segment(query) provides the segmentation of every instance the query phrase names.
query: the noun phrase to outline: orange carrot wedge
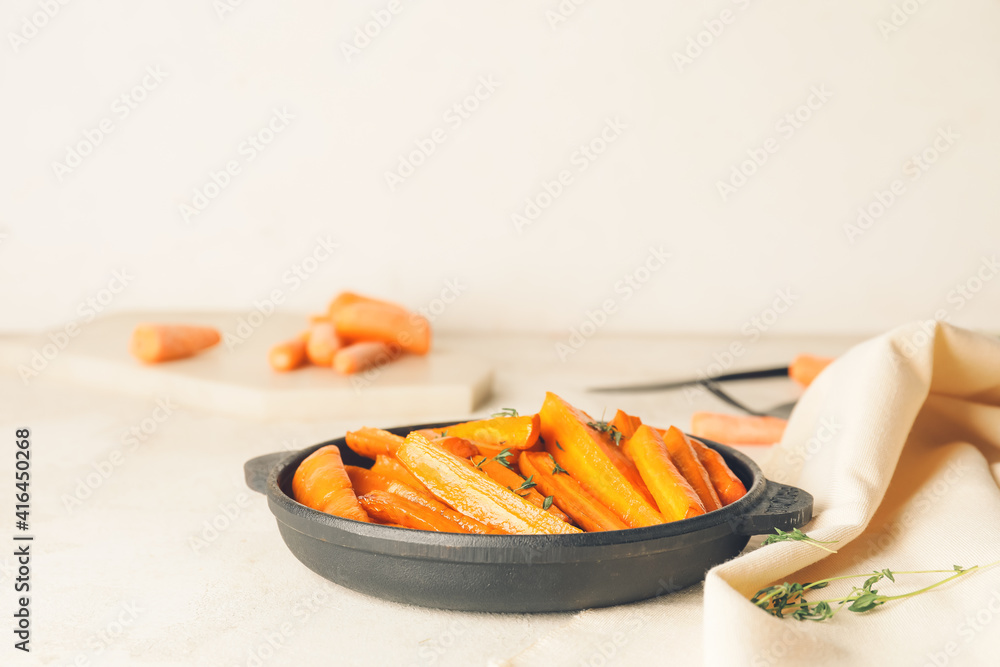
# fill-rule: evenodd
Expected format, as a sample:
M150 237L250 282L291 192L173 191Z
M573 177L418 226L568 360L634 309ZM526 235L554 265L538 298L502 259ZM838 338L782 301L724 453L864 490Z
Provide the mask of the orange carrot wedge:
M555 461L550 454L543 452L524 452L521 458L521 472L528 474L546 496L553 498L553 506L557 505L586 531L621 530L629 527L619 516L599 502L568 474L563 472L556 472Z
M689 438L699 459L708 473L710 478L723 506L728 505L743 497L747 491L743 483L728 466L720 453L713 449L708 447L694 438Z
M692 487L701 501L705 510L709 512L721 508L722 504L712 484L707 471L701 463L696 454L691 440L677 428L672 426L665 431L656 430L660 435L672 462Z
M468 463L435 445L419 434L411 433L397 450L396 458L439 499L456 510L483 523L510 533L525 534L558 534L579 533L578 529L535 506L483 474L471 468Z
M294 498L303 505L330 514L359 521L370 522L370 518L362 508L353 490L350 480L343 464L339 448L333 445L328 445L316 450L299 465L293 477L292 488Z
M616 467L605 451L605 443L600 433L586 424L593 420L552 393L547 393L540 415L542 436L549 451L562 468L566 470L599 501L613 511L630 527L642 527L663 523L663 518L655 508Z
M605 432L599 432L602 448L615 467L643 497L651 506L656 507L654 498L644 481L635 465L614 442L609 433Z
M398 447L403 442L404 438L381 429L365 427L346 433L346 442L350 449L361 455L374 460L379 454L394 455Z
M698 516L706 512L706 507L696 491L673 462L662 437L658 431L646 425L641 425L624 445L624 450L635 463L650 490L653 494L660 509L666 519L672 521Z
M496 460L474 455L471 459L473 465L499 484L511 490L527 500L537 507L541 508L563 521L569 521L569 517L561 510L551 503L545 509L545 497L535 489L537 481L533 479L529 481L524 477Z
M370 470L353 466L345 466L346 470L357 495L362 496L374 491L384 491L393 494L431 510L445 518L455 522L466 532L477 534L498 533L495 529L490 528L471 518L465 516L417 490L391 478L384 477Z
M423 484L415 477L400 463L392 456L384 454L378 454L375 458L375 462L371 468L372 472L376 473L388 478L394 479L414 489L429 498L434 498Z
M190 357L217 344L222 338L215 328L209 327L182 325L154 324L138 324L132 334L129 345L130 353L141 361L151 364Z
M332 319L341 308L357 303L370 303L406 310L398 304L361 295L353 292L346 291L340 293L329 305L327 313L321 317Z
M332 324L328 322L319 322L312 325L310 329L306 349L309 361L318 366L331 367L334 356L342 346L341 341L336 334Z
M740 416L708 412L694 412L691 421L691 435L728 444L771 444L781 441L788 420L767 416Z
M834 361L834 358L824 357L806 354L801 354L796 356L789 366L789 377L799 384L803 387L808 387L819 374L830 364Z
M424 355L429 351L431 343L431 334L430 323L423 317L397 307L367 302L358 302L337 309L332 318L337 334L346 340L355 341L377 341L398 345L404 350L419 355Z
M482 445L490 449L501 450L505 448L522 450L530 448L537 442L540 431L540 417L536 414L527 416L507 417L499 417L462 423L447 427L445 430L449 436L456 436L466 438L477 445Z
M373 490L357 499L367 513L380 521L394 523L410 528L439 532L462 533L468 532L458 523L441 515L430 509L395 494L383 491Z
M287 372L300 367L306 363L308 359L306 351L309 332L305 332L295 338L272 347L269 353L269 362L273 370L280 372Z
M471 442L463 437L450 436L442 437L428 438L435 444L445 449L461 459L469 458L479 454L479 449Z
M394 360L400 356L400 349L389 344L380 342L358 342L346 346L338 350L334 355L332 364L335 369L342 374L348 375L384 365Z
M629 415L618 409L611 423L622 435L623 441L631 437L642 423L640 418Z

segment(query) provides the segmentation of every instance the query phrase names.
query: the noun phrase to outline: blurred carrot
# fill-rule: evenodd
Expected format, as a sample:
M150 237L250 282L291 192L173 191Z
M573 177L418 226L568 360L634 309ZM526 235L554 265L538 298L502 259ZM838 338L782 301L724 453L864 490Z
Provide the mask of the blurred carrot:
M793 359L789 367L789 377L799 384L803 387L808 387L819 374L830 364L834 361L834 358L817 356L808 354L800 354Z
M306 349L309 336L308 330L293 339L272 347L269 353L269 362L273 370L280 372L285 372L293 370L305 364L307 360L307 353Z
M602 504L585 490L578 482L556 466L555 460L550 454L543 452L523 452L521 459L521 468L523 473L528 474L547 497L552 499L553 504L565 512L580 526L586 531L621 530L629 527L618 515Z
M623 446L624 450L635 463L654 497L661 512L668 521L679 520L703 514L707 508L696 491L674 463L660 433L647 425L641 425Z
M339 448L333 445L327 445L317 450L307 457L298 467L293 477L292 486L293 496L299 503L320 511L345 518L366 522L371 522L370 518L362 508L353 490L350 480L343 464Z
M469 532L458 523L412 501L392 493L376 490L372 490L358 498L359 503L369 515L381 521L394 523L405 527L430 531L456 533L465 533Z
M133 356L146 363L157 363L190 357L217 344L221 339L219 331L212 327L146 323L137 325L132 334L129 345L129 350Z
M366 427L347 432L345 438L347 445L355 452L361 455L374 460L380 454L394 455L399 445L403 442L404 438L381 429Z
M331 367L335 353L344 345L336 334L331 323L323 321L315 323L310 327L306 349L309 361L315 365L323 367Z
M430 498L433 497L423 484L415 477L400 463L392 456L385 454L378 454L375 458L375 462L370 470L385 477L395 479L407 485Z
M480 456L473 456L470 461L474 466L502 486L506 487L527 500L537 507L541 508L563 521L569 521L569 517L557 507L549 503L549 507L545 507L545 497L535 489L538 480L528 481L526 478L494 459L490 459Z
M538 440L540 429L540 417L536 414L523 416L497 417L467 422L446 427L445 431L450 435L466 438L478 446L483 445L488 448L500 450L505 448L512 449L527 449L533 446Z
M431 331L429 322L420 315L412 314L399 307L368 302L357 302L338 308L332 317L337 334L346 340L353 341L376 341L399 345L403 350L424 356L429 350L431 343Z
M389 344L381 342L357 342L341 348L335 353L332 363L333 367L339 372L346 375L352 374L389 363L400 356L400 349Z
M699 459L705 468L723 506L728 505L743 497L747 491L743 483L728 466L720 453L713 449L708 447L696 439L689 438Z
M727 444L771 444L781 441L788 420L767 416L740 416L708 412L695 412L691 419L691 434L697 437L705 438Z
M365 296L352 292L344 291L331 301L326 314L321 316L331 320L337 313L340 310L346 306L358 303L369 303L396 308L402 310L406 309L398 304Z
M662 440L672 462L692 487L701 501L706 511L713 511L722 507L721 502L709 477L708 473L696 455L692 442L684 433L673 426L662 432Z

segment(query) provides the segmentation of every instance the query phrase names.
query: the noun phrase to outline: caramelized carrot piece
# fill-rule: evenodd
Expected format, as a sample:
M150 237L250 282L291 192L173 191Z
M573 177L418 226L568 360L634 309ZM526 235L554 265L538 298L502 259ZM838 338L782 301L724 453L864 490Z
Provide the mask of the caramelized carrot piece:
M536 414L527 416L509 417L499 417L456 424L445 429L448 435L466 438L477 445L496 450L509 449L527 449L533 446L538 440L540 429L540 417Z
M327 445L317 450L307 457L298 467L293 477L292 485L293 497L300 503L313 509L345 518L370 523L370 518L362 508L354 492L337 446Z
M530 483L526 478L494 459L490 459L480 456L473 456L471 461L473 465L499 484L511 490L527 500L537 507L541 508L563 521L569 521L569 517L564 512L550 502L548 509L545 508L545 497L532 486L522 488L525 483L533 484L537 486L537 480L532 479Z
M622 437L625 441L633 436L638 427L643 425L639 417L631 416L619 409L616 413L611 423L618 431L622 433Z
M529 475L546 496L553 498L553 506L557 505L571 517L580 526L587 531L621 530L629 527L620 517L598 501L567 473L557 471L554 460L550 454L543 452L524 452L521 458L521 471Z
M336 351L332 363L335 370L342 374L349 375L390 363L399 357L401 352L399 348L386 343L368 341L370 342L357 342L346 346Z
M398 307L368 302L357 302L337 308L332 318L337 334L346 340L355 341L377 341L398 345L405 351L420 355L427 354L431 345L431 333L430 324L425 318Z
M720 508L722 504L709 477L708 473L696 455L692 442L684 433L672 426L665 431L658 431L661 435L664 444L672 462L696 492L706 511L710 512Z
M767 416L741 416L708 412L695 412L691 419L691 431L692 435L728 444L771 444L781 441L788 420Z
M317 322L310 327L306 350L309 361L314 365L328 367L332 365L334 356L343 345L335 332L332 324L328 322Z
M309 336L308 330L293 339L276 345L269 350L269 363L273 370L280 372L287 372L299 368L307 362L307 343Z
M577 533L581 531L537 507L469 466L467 462L435 445L419 434L410 433L396 452L397 459L438 498L456 510L481 522L507 532L520 534Z
M491 529L477 521L458 512L417 490L392 478L384 477L370 470L353 466L345 466L346 470L357 495L362 496L373 491L383 491L391 493L431 510L461 526L465 532L480 534L496 533L496 529Z
M361 505L369 515L381 521L395 523L410 528L439 532L462 533L467 532L463 527L454 521L443 516L430 509L392 493L377 490L373 490L357 498Z
M655 500L635 465L613 441L607 432L599 432L602 448L615 467L633 487L651 506L656 507Z
M466 439L459 437L450 435L445 437L436 437L431 440L433 443L445 449L460 458L468 458L479 454L479 450L473 443Z
M361 455L374 460L378 454L394 455L399 445L403 442L404 438L381 429L365 427L347 432L345 440L348 446L355 452Z
M599 501L613 511L631 527L642 527L663 523L663 518L655 508L616 467L606 452L606 444L599 432L586 425L590 418L554 394L547 393L540 415L541 431L547 450L555 460L589 491Z
M392 456L384 454L378 454L375 458L375 462L370 470L385 477L394 479L416 490L429 498L433 497L423 484L415 477L400 463Z
M743 497L747 491L743 483L728 466L720 453L695 439L689 438L700 461L706 470L723 506L729 505Z
M675 465L664 442L663 438L657 430L642 424L630 439L625 442L624 450L635 463L654 496L661 511L666 519L672 521L700 515L706 513L706 507L696 491L681 472Z
M129 344L130 353L141 361L151 364L190 357L217 344L221 339L219 331L212 327L159 324L138 324L133 332Z
M808 387L819 374L830 364L834 361L834 358L817 356L808 354L800 354L793 360L789 366L789 377L803 387Z

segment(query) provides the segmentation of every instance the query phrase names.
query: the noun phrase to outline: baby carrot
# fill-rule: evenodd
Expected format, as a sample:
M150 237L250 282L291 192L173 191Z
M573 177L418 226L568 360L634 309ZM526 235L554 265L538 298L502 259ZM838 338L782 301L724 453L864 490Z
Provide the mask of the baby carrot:
M339 310L346 306L358 303L371 303L406 310L398 304L361 295L350 291L343 291L329 304L328 310L324 317L329 318L333 318Z
M368 302L356 302L337 309L332 318L337 334L346 340L355 341L377 341L398 345L405 351L424 356L429 351L431 343L431 331L429 322L422 316L410 313L403 308Z
M369 515L383 522L398 524L410 528L439 532L462 533L468 532L460 524L410 500L388 492L377 490L372 490L358 498L359 503Z
M523 452L521 459L521 471L529 475L545 495L553 499L553 506L557 505L586 531L621 530L629 527L622 519L592 496L575 480L566 473L555 467L555 461L550 454L543 452Z
M830 364L835 360L833 358L804 354L797 355L789 366L789 377L799 384L803 387L808 387L817 376Z
M706 470L723 506L728 505L743 497L747 491L744 484L727 465L721 454L715 450L705 445L696 439L689 438L699 459Z
M318 366L328 367L332 365L334 356L343 345L335 332L332 324L328 322L317 322L310 327L306 351L310 362Z
M674 464L662 437L658 431L646 425L641 425L632 437L625 442L624 449L637 466L665 518L671 521L704 514L706 507L695 490Z
M722 505L706 470L699 460L694 450L691 440L681 431L672 425L662 435L662 440L672 462L696 492L706 511L712 511L719 509Z
M398 358L400 354L400 349L389 344L381 342L369 342L354 343L341 348L334 355L332 364L335 369L342 374L348 375L360 372L375 367L384 365Z
M354 492L337 446L327 445L317 450L307 457L298 467L293 477L292 488L294 498L300 503L313 509L345 518L366 522L372 521L362 508Z
M131 336L129 347L131 354L141 361L151 364L190 357L217 344L221 339L218 330L212 327L145 323L137 325Z
M788 420L767 416L741 416L708 412L695 412L691 419L691 431L692 435L728 444L771 444L781 441Z
M305 332L293 339L272 347L269 353L269 362L273 370L280 372L285 372L293 370L305 364L307 360L307 353L306 349L309 332Z
M397 449L404 439L402 437L381 429L365 427L347 433L345 438L348 446L355 452L361 455L374 460L380 454L394 455Z

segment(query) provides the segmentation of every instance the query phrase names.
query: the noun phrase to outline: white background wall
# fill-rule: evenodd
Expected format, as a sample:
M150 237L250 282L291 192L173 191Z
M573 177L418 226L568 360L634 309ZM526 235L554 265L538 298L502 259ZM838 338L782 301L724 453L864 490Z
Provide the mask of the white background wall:
M346 58L343 47L389 0L288 3L248 0L220 16L221 2L68 2L34 34L24 21L42 23L39 0L8 0L0 26L0 234L0 330L21 330L58 325L70 319L122 269L132 276L110 309L244 309L279 288L290 310L319 310L338 289L353 288L421 307L457 279L462 294L435 322L450 330L568 330L608 298L617 307L605 331L730 333L770 306L779 290L791 290L794 305L771 326L772 331L869 332L943 312L956 324L1000 330L1000 280L975 281L983 258L1000 251L1000 4L985 0L808 2L586 2L560 23L550 25L559 2L402 2L389 24L358 54ZM206 209L185 222L178 208L232 159L241 169ZM391 192L384 175L438 127L447 137L415 172ZM532 223L518 231L510 218L565 169L573 181ZM844 228L896 178L899 193L884 214L851 243ZM340 246L298 289L282 276L311 253L322 235ZM724 201L716 184L770 139L768 160ZM274 109L286 109L295 117L253 161L240 144L267 125ZM616 284L643 264L652 246L672 255L631 299ZM581 173L578 147L599 135L608 118L625 124L616 140ZM114 128L68 175L53 168L104 119ZM475 90L481 76L500 83L457 128L444 114ZM148 67L166 75L129 114L117 99L141 85ZM795 131L780 123L818 88L830 93ZM952 144L924 172L910 161L950 127ZM953 290L970 280L980 291L969 301Z

